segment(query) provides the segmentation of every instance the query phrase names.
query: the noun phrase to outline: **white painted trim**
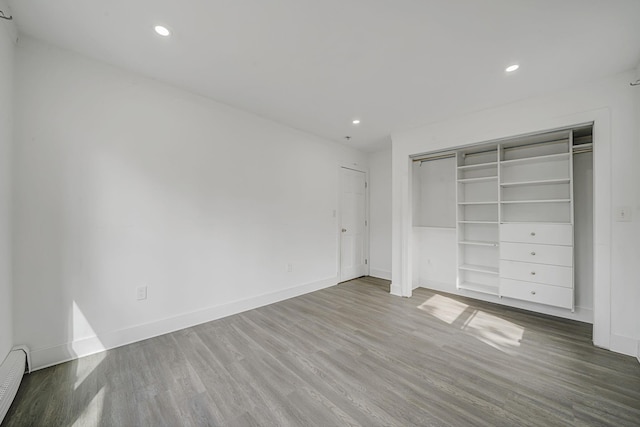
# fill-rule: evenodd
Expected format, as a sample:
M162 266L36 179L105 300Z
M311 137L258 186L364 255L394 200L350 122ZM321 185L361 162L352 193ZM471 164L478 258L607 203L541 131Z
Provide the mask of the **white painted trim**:
M640 346L640 341L636 339L629 337L613 334L611 334L610 341L611 346L609 350L619 353L635 357L638 357L638 349Z
M336 285L339 278L334 277L273 292L195 311L119 330L107 332L99 335L48 348L36 349L31 351L32 371L41 369L79 358L172 332L250 310Z
M392 276L391 271L381 270L371 268L370 271L369 275L373 277L379 278L387 280L391 280Z
M394 295L395 296L402 296L402 293L401 286L397 284L392 283L390 286L390 294Z

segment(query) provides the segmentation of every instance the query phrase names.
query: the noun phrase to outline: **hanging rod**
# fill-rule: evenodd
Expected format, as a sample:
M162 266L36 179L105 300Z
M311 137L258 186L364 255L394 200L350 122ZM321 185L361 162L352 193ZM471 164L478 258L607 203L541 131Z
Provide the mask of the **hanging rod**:
M13 16L6 16L4 12L0 10L0 18L7 20L13 20Z
M593 144L591 143L584 143L586 144L582 144L575 146L574 145L572 150L573 154L579 154L593 151Z
M635 82L631 82L630 85L631 86L640 86L640 79L636 80Z
M415 158L414 157L413 162L417 162L421 163L429 161L438 160L455 157L455 153L445 153L443 154L430 156L428 157Z

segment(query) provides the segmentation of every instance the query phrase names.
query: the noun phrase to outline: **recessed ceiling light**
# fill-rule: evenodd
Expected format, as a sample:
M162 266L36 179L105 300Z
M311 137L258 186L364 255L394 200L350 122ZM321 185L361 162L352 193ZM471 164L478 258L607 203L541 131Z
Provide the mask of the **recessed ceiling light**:
M360 120L359 119L355 119L351 122L355 125L356 125L360 124Z
M519 67L519 65L518 64L514 64L509 66L504 70L507 72L512 72L516 71Z
M155 32L160 35L164 37L167 37L171 35L171 33L169 29L161 25L156 25L154 28Z

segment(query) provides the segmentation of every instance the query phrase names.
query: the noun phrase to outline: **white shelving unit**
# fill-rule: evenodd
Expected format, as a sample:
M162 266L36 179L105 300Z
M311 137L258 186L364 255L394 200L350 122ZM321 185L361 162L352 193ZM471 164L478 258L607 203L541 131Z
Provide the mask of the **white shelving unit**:
M546 140L529 143L515 141L500 145L500 242L501 246L499 270L499 296L523 300L574 310L573 247L573 158L572 153L573 131L568 130L548 135Z
M458 260L457 289L495 295L499 292L499 198L499 155L498 149L496 145L488 147L481 147L470 150L457 152L457 183L456 187Z

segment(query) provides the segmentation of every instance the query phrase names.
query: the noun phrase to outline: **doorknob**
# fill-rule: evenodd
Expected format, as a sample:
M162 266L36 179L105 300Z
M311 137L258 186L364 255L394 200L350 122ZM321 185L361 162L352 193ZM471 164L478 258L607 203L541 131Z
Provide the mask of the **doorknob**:
M344 227L342 230L343 233L347 231Z

